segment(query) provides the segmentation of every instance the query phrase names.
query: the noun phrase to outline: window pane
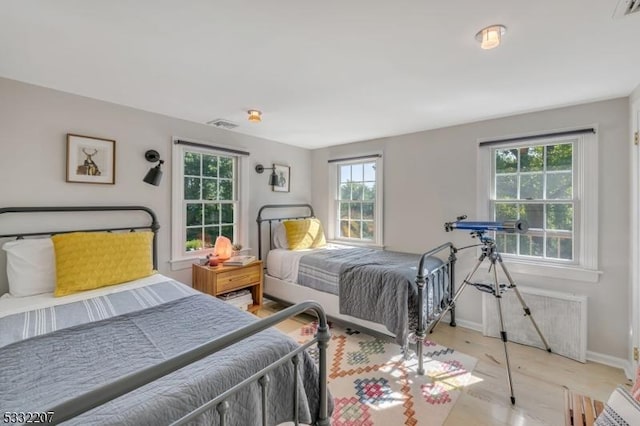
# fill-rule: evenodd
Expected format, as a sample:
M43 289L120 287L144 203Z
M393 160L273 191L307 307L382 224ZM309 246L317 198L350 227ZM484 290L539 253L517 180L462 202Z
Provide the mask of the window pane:
M218 161L217 162L218 157L209 155L203 155L203 176L212 177L217 177Z
M218 198L219 200L232 201L233 199L233 189L232 180L224 179L219 179L219 189Z
M216 225L220 223L220 210L218 204L205 204L204 209L205 209L204 216L205 214L204 221L204 225Z
M546 257L551 258L569 260L573 260L572 245L572 238L567 237L547 236L547 250Z
M544 204L521 204L520 209L520 219L528 221L529 228L533 228L542 229L544 225Z
M351 195L351 199L354 200L358 200L358 201L363 199L364 188L364 184L362 183L352 183L351 186L352 190Z
M186 230L186 234L185 251L192 251L199 250L203 248L202 243L202 228L191 228Z
M573 231L573 205L568 203L566 204L551 204L547 205L547 229Z
M233 226L222 226L221 229L221 235L226 237L230 239L233 243L234 239L234 237Z
M233 205L231 204L222 204L221 207L221 217L222 223L229 224L235 223L234 222L234 216Z
M340 198L338 199L345 200L350 200L351 198L351 185L346 183L342 183L340 186Z
M375 182L365 182L364 186L364 190L363 199L366 200L375 200L375 194L376 196L375 187Z
M340 166L340 182L343 183L350 182L351 180L351 166L349 165L344 165Z
M348 219L349 213L349 204L347 203L340 203L340 219Z
M517 199L517 175L507 175L505 176L496 176L496 199L502 200L503 199Z
M572 199L572 172L563 172L561 173L551 173L547 174L547 199Z
M201 174L201 155L196 153L190 152L186 152L184 156L184 175L198 176L202 175Z
M374 181L376 180L375 175L375 163L366 163L363 165L364 169L364 180L367 181Z
M519 235L520 241L520 254L522 255L542 257L544 253L544 238L540 236L528 235Z
M353 219L358 219L358 220L362 218L361 213L361 204L359 203L352 203L350 207L350 218Z
M367 239L373 240L374 236L374 223L372 222L362 222L362 238Z
M543 179L544 175L541 173L536 173L534 174L520 175L520 199L534 199L539 200L543 198Z
M517 149L512 149L508 150L495 150L496 168L496 173L512 173L517 171L518 155Z
M560 241L560 258L564 259L571 260L573 259L572 246L572 239L570 238L561 238Z
M517 236L512 234L496 233L496 244L499 252L502 253L512 254L516 254L517 248Z
M363 165L361 164L356 164L352 166L352 181L357 182L362 182L363 180Z
M496 203L495 210L496 208L495 220L497 221L514 220L518 220L518 205L514 203Z
M202 204L187 204L186 209L186 214L187 218L186 223L187 226L197 226L202 225L203 218L202 217Z
M547 170L551 171L558 170L572 170L572 144L560 144L558 145L551 145L546 147L547 153Z
M217 200L217 179L203 179L202 182L203 186L202 191L202 200Z
M219 167L219 177L224 178L233 179L233 159L226 157L219 157L218 163Z
M361 238L361 226L362 222L358 221L351 221L350 224L350 237L353 238Z
M341 221L340 222L340 236L343 237L348 238L350 234L349 233L349 222L345 220Z
M374 220L374 204L372 203L363 203L362 206L362 218L366 220Z
M219 226L212 226L208 227L205 227L204 230L205 239L204 246L208 248L213 247L215 244L216 238L219 236L220 228Z
M187 200L200 200L200 186L201 178L184 178L184 198Z
M520 148L520 168L522 172L541 171L543 170L544 160L544 150L543 146L536 146L530 147Z

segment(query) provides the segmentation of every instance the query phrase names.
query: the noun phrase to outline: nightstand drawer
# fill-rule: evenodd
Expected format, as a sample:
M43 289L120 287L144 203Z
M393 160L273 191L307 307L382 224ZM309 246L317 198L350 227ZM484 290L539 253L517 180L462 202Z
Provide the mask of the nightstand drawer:
M226 272L220 273L217 278L217 288L218 292L225 292L229 291L254 283L260 282L261 275L259 264L254 267L247 268Z

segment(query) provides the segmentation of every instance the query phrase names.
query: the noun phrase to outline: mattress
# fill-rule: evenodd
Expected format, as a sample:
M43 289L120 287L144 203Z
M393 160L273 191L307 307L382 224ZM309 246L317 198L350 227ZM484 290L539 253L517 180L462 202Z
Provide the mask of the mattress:
M0 297L0 318L11 315L31 310L43 309L55 306L62 305L116 293L133 289L145 287L157 283L169 281L170 278L158 273L151 276L124 283L81 292L61 297L54 297L53 292L24 297L16 297L6 293Z
M298 279L299 268L300 260L303 256L315 253L324 252L328 250L337 250L353 248L352 246L333 244L327 244L325 247L319 248L299 250L277 249L272 249L268 252L266 264L267 266L267 273L271 276L292 283L297 283Z

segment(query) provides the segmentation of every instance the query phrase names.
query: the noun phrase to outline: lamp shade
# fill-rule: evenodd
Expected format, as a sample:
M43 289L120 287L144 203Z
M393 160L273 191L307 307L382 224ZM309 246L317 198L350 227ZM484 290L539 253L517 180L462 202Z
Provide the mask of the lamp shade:
M143 180L143 181L147 183L158 187L161 181L163 172L162 173L161 166L162 162L159 163L159 164L154 167L151 168L146 175Z
M232 244L230 240L226 237L222 236L217 236L214 247L214 254L221 260L225 260L230 258L232 253Z
M270 175L269 181L269 185L274 186L278 186L279 182L279 180L277 174L276 175L275 171L274 169Z

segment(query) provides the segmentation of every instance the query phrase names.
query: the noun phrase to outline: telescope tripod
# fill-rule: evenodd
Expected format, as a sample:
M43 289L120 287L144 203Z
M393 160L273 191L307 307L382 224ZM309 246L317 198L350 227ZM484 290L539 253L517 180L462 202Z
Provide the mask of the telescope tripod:
M478 290L492 294L496 298L500 327L500 334L504 348L507 374L511 403L515 405L515 399L508 352L507 345L507 333L505 329L501 305L502 293L509 289L513 289L523 309L525 314L530 320L545 347L548 352L552 351L533 317L529 308L526 304L504 264L501 256L497 250L496 245L494 240L484 235L484 231L476 231L471 234L477 236L480 240L482 244L481 253L475 266L465 278L462 284L453 297L438 320L433 325L428 331L432 331L437 325L442 317L455 306L456 301L468 285L475 286ZM487 257L490 262L490 269L493 273L493 284L472 283L472 278L483 262ZM507 279L509 284L499 284L496 264L499 264Z

